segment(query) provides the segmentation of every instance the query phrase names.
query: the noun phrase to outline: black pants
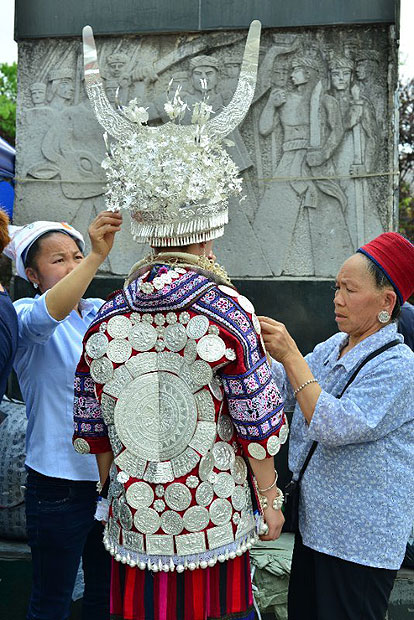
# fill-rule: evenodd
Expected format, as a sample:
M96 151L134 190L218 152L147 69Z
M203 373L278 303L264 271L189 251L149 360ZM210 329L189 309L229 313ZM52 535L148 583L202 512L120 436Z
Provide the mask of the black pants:
M303 545L301 536L297 533L293 553L288 600L288 620L384 620L388 605L389 598L397 571L366 566L344 560L315 551Z
M69 617L72 593L79 564L82 556L85 582L82 613L82 620L109 620L110 556L102 545L103 529L101 524L94 520L96 497L95 482L78 482L47 477L29 470L27 481L26 506L28 541L31 548L33 576L32 591L27 620L64 620Z

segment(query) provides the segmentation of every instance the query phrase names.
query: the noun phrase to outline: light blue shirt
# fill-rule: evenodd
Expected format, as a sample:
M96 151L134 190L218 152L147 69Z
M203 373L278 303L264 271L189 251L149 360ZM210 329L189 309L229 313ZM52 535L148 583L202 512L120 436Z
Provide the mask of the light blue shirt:
M336 399L361 361L376 349L395 339L404 340L397 332L395 324L390 324L364 340L339 359L339 353L349 337L343 333L338 333L316 347L305 359L322 388L311 423L307 425L298 404L295 408L290 433L289 466L296 479L313 440L320 442L302 478L299 523L304 544L312 549L359 564L390 569L399 569L404 556L406 545L414 519L414 354L404 343L393 347L366 364L340 400ZM292 391L282 365L274 362L272 368L275 379L285 398L292 403Z
M82 340L86 331L104 301L100 299L87 299L80 302L81 317L76 311L72 311L64 320L59 322L50 316L46 306L45 295L20 299L13 303L18 316L19 334L18 347L14 365L26 405L28 421L26 441L26 465L44 475L72 480L98 480L98 474L96 462L94 455L81 455L75 452L72 445L73 423L74 378L76 367L82 353Z

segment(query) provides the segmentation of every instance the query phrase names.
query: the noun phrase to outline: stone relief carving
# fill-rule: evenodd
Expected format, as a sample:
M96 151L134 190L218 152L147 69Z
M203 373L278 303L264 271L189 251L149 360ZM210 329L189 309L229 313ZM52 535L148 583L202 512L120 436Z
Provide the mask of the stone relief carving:
M217 255L235 277L333 277L342 261L362 243L392 225L393 153L388 128L393 111L388 108L389 71L388 58L389 44L387 27L352 28L285 32L264 31L255 100L243 124L229 136L233 144L227 147L243 176L246 199L240 204L230 204L230 222L225 237L217 242ZM104 207L105 175L100 165L107 147L85 94L79 41L41 41L20 43L20 90L18 105L17 200L17 223L35 219L66 219L86 233L89 221ZM148 109L151 124L168 122L164 107L168 88L171 95L177 87L190 107L204 96L201 80L207 85L207 94L215 114L227 104L236 88L245 33L235 32L175 37L171 35L97 40L106 94L114 107L135 98ZM149 250L137 247L130 237L128 215L124 215L124 229L103 269L116 274L125 273L133 262ZM189 124L192 114L189 110L182 121Z

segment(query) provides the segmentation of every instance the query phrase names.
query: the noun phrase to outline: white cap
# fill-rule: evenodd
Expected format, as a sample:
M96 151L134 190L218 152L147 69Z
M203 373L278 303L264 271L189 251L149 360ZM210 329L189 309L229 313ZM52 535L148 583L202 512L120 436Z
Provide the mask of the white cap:
M82 234L70 225L64 222L38 221L24 226L19 226L9 225L8 229L11 240L9 244L4 248L3 253L7 256L15 261L16 265L17 274L28 281L25 271L25 265L23 259L34 242L45 233L55 231L67 234L76 240L80 242L82 251L85 249L85 243Z

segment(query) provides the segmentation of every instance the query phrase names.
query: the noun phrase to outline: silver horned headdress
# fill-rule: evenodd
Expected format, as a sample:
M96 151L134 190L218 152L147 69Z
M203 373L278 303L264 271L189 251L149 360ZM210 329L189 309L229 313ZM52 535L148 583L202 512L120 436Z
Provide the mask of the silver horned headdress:
M165 109L172 121L156 127L147 126L148 113L133 100L125 107L115 110L107 100L99 70L92 28L87 25L83 30L83 40L86 90L97 119L108 135L115 139L108 148L108 154L102 163L107 175L106 205L109 210L129 209L132 217L132 233L137 242L147 242L155 246L184 245L220 237L228 220L228 198L241 193L241 183L236 166L222 145L225 137L233 131L245 117L252 101L256 83L261 24L256 20L251 23L247 39L237 88L229 104L211 118L212 109L207 98L194 104L190 126L176 123L188 112L188 106L181 98L178 88L172 100L166 100Z

